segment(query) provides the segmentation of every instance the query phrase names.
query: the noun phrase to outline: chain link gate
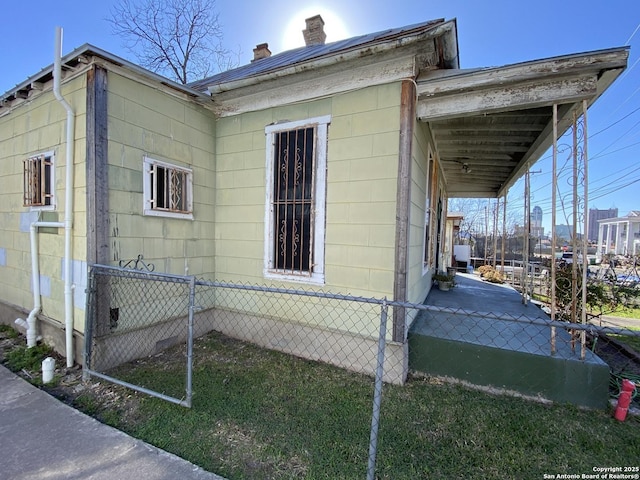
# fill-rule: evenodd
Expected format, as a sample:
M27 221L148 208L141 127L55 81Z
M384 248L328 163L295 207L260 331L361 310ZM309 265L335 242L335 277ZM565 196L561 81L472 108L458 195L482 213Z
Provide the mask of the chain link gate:
M192 395L193 333L195 288L195 277L186 277L155 273L148 270L129 269L95 265L90 270L89 280L83 376L85 380L93 376L187 407L191 407ZM159 385L144 375L145 358L164 355L167 349L175 346L179 350L173 355L184 355L184 383L173 380L165 385ZM126 369L126 364L135 361L142 373Z

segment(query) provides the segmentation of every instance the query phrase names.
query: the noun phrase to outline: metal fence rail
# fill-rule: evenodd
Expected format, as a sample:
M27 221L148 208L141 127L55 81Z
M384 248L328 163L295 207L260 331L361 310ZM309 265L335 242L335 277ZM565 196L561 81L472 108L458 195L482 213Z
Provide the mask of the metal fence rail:
M326 292L229 283L95 265L91 270L87 314L85 373L123 385L187 407L191 406L194 364L199 367L200 359L194 353L194 339L209 334L242 341L297 357L328 363L373 377L371 422L367 475L371 480L375 476L380 420L384 413L382 394L385 383L403 384L409 371L520 393L537 398L554 398L558 390L567 389L567 401L583 400L577 396L595 396L598 402L619 395L620 381L625 378L640 380L640 363L615 340L615 335L624 334L638 337L640 332L596 325L552 321L542 313L538 316L514 315L336 294ZM404 343L392 342L392 328L385 320L395 310L403 310L412 321ZM575 339L583 331L588 339L588 353L583 357ZM555 353L550 352L551 328L557 329Z
M137 270L103 266L95 266L90 270L87 304L87 313L83 375L101 378L187 407L191 407L192 389L192 362L195 279ZM153 383L147 383L144 377L127 375L135 370L154 369L153 364L143 359L159 355L176 344L183 350L178 355L184 355L184 383L172 381L170 385L155 387Z

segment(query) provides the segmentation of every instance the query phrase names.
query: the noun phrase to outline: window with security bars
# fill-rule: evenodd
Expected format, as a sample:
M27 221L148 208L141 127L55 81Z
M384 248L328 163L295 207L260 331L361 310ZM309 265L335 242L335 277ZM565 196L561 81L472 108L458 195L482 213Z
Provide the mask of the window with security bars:
M54 208L54 183L53 179L54 169L54 159L53 154L40 154L24 160L23 171L23 205L29 207L35 207Z
M265 237L268 244L266 248L266 276L320 283L324 281L324 231L325 225L324 210L326 186L326 150L328 117L319 119L267 127L267 136L269 156L269 191L267 231Z
M182 218L192 218L192 170L162 162L146 157L144 161L144 170L145 174L144 185L144 211L145 215L168 216Z

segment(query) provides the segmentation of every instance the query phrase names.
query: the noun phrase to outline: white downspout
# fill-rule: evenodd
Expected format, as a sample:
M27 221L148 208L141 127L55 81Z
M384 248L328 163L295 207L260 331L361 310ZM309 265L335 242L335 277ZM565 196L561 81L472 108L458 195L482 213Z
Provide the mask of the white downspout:
M65 234L64 243L64 287L65 309L66 355L68 369L74 365L73 337L74 320L72 282L72 234L74 185L73 181L75 130L75 114L72 108L60 93L61 69L62 29L56 26L56 36L54 58L54 79L53 92L56 98L65 109L67 113L66 138L65 210L64 223Z
M26 320L19 318L14 322L27 329L27 346L32 347L36 345L38 339L36 325L36 318L42 309L41 299L38 242L38 227L65 228L64 247L64 265L63 269L64 279L65 324L67 368L74 366L73 336L74 317L73 311L72 272L71 248L72 243L73 197L73 185L75 115L72 108L60 93L62 30L58 26L56 32L54 56L53 91L55 97L65 109L67 114L66 127L66 161L64 222L46 222L36 221L30 225L30 242L32 265L32 283L34 306Z

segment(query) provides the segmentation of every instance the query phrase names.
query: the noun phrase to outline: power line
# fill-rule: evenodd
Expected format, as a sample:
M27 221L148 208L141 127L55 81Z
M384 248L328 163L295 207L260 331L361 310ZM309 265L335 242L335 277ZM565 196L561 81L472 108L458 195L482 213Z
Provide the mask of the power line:
M625 45L629 45L632 39L638 31L640 28L640 22L637 27L636 27L634 31L629 38L625 43Z
M591 139L596 136L612 127L621 122L633 114L640 110L640 107L639 107L629 113L615 122L597 132L593 134L589 135L589 139ZM640 86L634 93L635 94L639 89L640 91Z

